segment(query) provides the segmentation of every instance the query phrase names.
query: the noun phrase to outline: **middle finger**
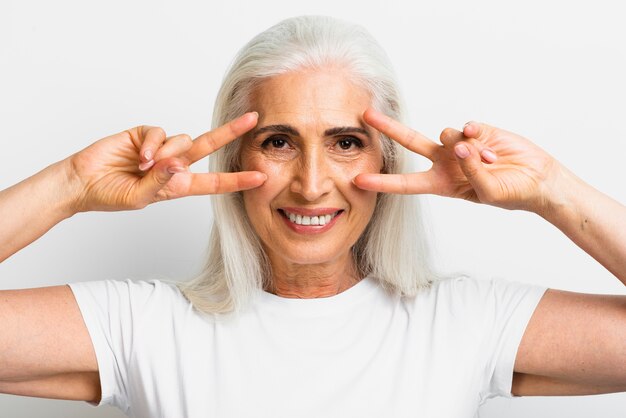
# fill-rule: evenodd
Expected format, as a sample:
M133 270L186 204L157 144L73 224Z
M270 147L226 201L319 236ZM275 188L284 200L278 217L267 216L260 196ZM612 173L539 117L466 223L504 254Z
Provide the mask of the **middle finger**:
M406 148L423 156L433 161L437 151L440 146L423 135L409 128L397 121L369 107L363 115L365 122L377 130L399 143Z
M255 126L258 120L258 114L255 112L249 112L232 121L213 130L201 135L193 141L191 149L186 153L185 157L189 160L189 164L192 164L208 155L247 132Z

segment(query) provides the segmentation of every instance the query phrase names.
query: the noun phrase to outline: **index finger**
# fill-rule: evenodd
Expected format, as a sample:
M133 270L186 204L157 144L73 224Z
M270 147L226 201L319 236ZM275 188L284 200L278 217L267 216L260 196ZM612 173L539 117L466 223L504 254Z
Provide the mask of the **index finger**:
M191 180L188 193L190 195L196 195L219 194L235 192L255 188L263 184L267 179L267 175L257 171L241 171L243 172L215 173L190 173Z
M212 153L223 146L244 134L255 126L258 120L258 112L249 112L211 131L204 133L195 139L191 148L185 155L189 162L191 164Z
M361 189L378 192L398 194L436 194L435 180L431 171L423 172L399 174L377 174L363 173L359 174L353 179L353 183Z
M433 161L439 145L418 132L409 128L397 121L369 107L363 115L364 121L377 130L399 143L406 148L423 156Z

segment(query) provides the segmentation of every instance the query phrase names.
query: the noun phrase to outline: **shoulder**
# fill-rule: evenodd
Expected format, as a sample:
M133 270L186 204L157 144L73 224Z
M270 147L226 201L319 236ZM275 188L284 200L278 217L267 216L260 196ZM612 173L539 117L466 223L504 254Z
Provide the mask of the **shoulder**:
M152 313L171 313L175 310L187 310L191 305L179 290L175 283L157 280L143 281L128 280L109 280L89 282L82 282L69 284L81 309L87 306L112 312L117 311L123 313L139 315L139 313L148 311Z
M505 297L511 297L511 295L541 292L545 291L544 287L531 284L500 279L479 279L466 276L453 276L455 277L446 278L435 281L428 290L431 296L444 297L457 301L469 301L478 296L482 298Z
M534 308L545 291L546 287L499 279L478 279L466 276L456 276L435 281L429 287L418 293L415 297L410 299L410 303L414 304L416 309L431 309L439 315L447 314L453 316L463 316L470 315L487 317L497 314L501 314L521 308L526 310Z

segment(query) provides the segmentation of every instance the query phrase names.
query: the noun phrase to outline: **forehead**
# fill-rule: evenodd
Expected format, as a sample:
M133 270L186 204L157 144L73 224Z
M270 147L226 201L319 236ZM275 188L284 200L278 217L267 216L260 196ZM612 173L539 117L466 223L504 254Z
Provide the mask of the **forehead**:
M259 125L286 122L306 124L341 125L350 122L357 122L361 120L361 115L371 103L371 96L364 88L354 83L349 77L345 70L331 68L320 70L306 70L291 72L270 78L261 83L255 90L252 96L252 110L256 110L260 115Z

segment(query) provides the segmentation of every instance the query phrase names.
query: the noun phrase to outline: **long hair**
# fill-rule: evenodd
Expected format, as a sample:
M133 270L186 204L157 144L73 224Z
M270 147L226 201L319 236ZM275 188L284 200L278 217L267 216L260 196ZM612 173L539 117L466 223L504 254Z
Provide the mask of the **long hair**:
M226 75L216 100L212 122L214 129L250 110L250 99L256 87L268 78L296 70L332 67L344 69L355 84L369 92L372 98L372 106L394 119L403 120L402 103L393 71L385 52L363 27L327 17L304 16L286 19L256 36L239 52ZM245 212L242 196L240 192L213 196L213 221L207 261L201 273L191 281L179 284L181 291L199 311L207 313L225 313L238 310L246 305L253 294L272 278L268 260ZM415 198L389 194L379 194L372 218L362 235L351 249L360 275L377 278L385 287L409 296L431 283L434 277L430 265L420 208ZM210 155L210 172L233 172L239 169L239 138ZM383 154L383 173L402 173L407 169L405 150L392 140L381 135Z

